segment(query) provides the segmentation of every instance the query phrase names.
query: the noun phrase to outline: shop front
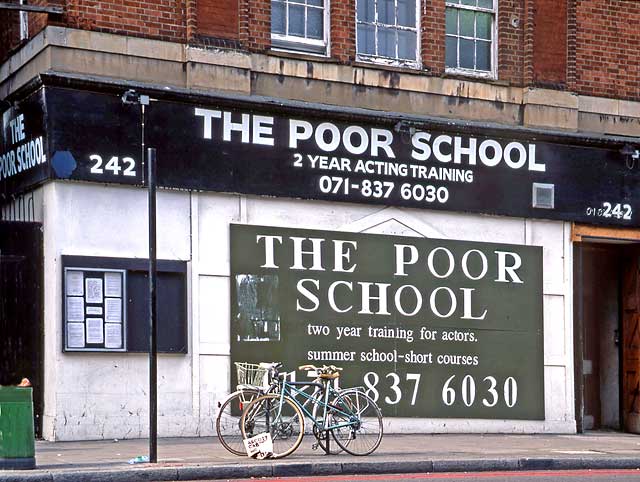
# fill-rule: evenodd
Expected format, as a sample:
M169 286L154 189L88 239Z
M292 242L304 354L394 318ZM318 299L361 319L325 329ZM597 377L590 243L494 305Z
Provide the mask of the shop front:
M44 74L42 83L3 114L3 143L0 147L0 191L7 200L28 194L35 199L37 219L42 225L44 261L43 436L58 440L146 437L148 429L147 322L147 203L144 157L146 147L157 149L159 293L158 427L160 436L212 435L217 402L235 383L234 361L282 361L293 377L305 376L294 368L305 363L344 366L343 385L361 385L380 403L388 432L427 432L574 433L583 413L575 388L583 385L575 361L578 336L573 297L580 285L575 224L627 232L638 226L635 168L623 151L625 139L583 135L308 104L299 102L92 82Z

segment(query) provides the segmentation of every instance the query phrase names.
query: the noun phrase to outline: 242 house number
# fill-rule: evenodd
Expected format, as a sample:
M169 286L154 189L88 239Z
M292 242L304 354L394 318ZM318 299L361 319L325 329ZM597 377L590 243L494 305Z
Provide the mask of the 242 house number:
M123 157L122 160L116 156L111 157L103 167L103 161L102 156L95 154L89 156L89 159L94 163L90 170L91 174L97 174L101 175L105 174L105 171L110 171L115 176L121 175L126 176L136 176L136 163L134 159L130 157Z
M608 218L612 218L631 220L632 218L632 207L628 204L617 203L613 204L609 202L603 202L601 207L586 207L586 214L589 216Z

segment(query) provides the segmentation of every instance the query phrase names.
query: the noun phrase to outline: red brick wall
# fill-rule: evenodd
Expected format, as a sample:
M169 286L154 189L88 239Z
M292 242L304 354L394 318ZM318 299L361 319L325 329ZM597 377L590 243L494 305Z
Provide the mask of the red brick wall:
M421 55L423 66L427 71L434 75L439 75L443 73L445 68L445 0L422 0L420 9L421 17Z
M628 0L499 0L498 19L498 80L515 85L542 85L554 88L564 88L582 94L640 100L640 1ZM30 37L36 35L48 22L77 28L182 42L204 35L232 40L231 45L258 52L268 51L270 47L270 0L31 0L32 5L62 5L66 13L60 17L49 17L43 14L29 14ZM421 0L422 61L426 71L432 75L442 75L444 71L444 34L445 0ZM340 63L351 63L355 58L355 0L331 0L330 38L332 58ZM5 58L10 49L19 45L17 12L0 12L0 57Z
M5 10L0 10L0 62L7 57L10 51L19 45L20 41L19 34L19 14L17 11Z
M270 0L241 0L240 7L240 38L242 45L250 50L261 52L267 50L271 45L271 17Z
M640 99L640 2L629 0L577 0L576 8L575 57L575 89L580 93L592 95L630 99Z
M533 22L533 52L532 79L533 83L538 85L563 86L567 83L567 1L549 0L536 0Z
M354 60L356 53L356 31L355 0L349 0L337 1L335 0L330 2L330 52L332 57L342 63L346 63Z
M238 0L196 0L196 11L197 33L201 35L206 35L221 38L238 40L239 36Z
M66 17L66 24L73 28L89 29L104 32L181 42L186 41L186 0L158 0L154 1L134 0L67 0Z
M524 81L523 75L523 71L525 56L525 30L526 22L525 11L522 0L493 0L498 2L498 16L497 20L498 28L498 59L497 63L498 71L498 79L507 81L514 85L523 85Z

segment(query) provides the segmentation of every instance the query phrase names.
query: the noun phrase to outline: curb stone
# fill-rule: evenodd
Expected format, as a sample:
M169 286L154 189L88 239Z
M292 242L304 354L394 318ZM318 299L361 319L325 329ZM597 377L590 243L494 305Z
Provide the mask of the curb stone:
M177 467L143 467L108 470L60 471L42 470L37 472L9 471L0 471L0 482L124 482L165 481L248 478L291 476L308 476L362 474L492 471L545 470L608 469L640 469L640 457L627 457L557 458L541 457L537 458L459 459L415 460L399 461L380 460L347 462L275 462L264 464L189 465Z
M479 459L433 460L433 472L449 472L490 471L515 471L519 469L519 461L516 459Z

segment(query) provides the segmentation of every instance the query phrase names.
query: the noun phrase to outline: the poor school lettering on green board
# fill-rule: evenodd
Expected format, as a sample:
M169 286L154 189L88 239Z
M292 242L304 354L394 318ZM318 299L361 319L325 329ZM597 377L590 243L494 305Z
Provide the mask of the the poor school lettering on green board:
M332 364L345 368L340 380L341 386L361 386L380 406L385 416L438 418L544 419L542 247L243 225L231 225L231 356L233 362L281 361L294 378L305 379L306 373L294 371L300 364Z

